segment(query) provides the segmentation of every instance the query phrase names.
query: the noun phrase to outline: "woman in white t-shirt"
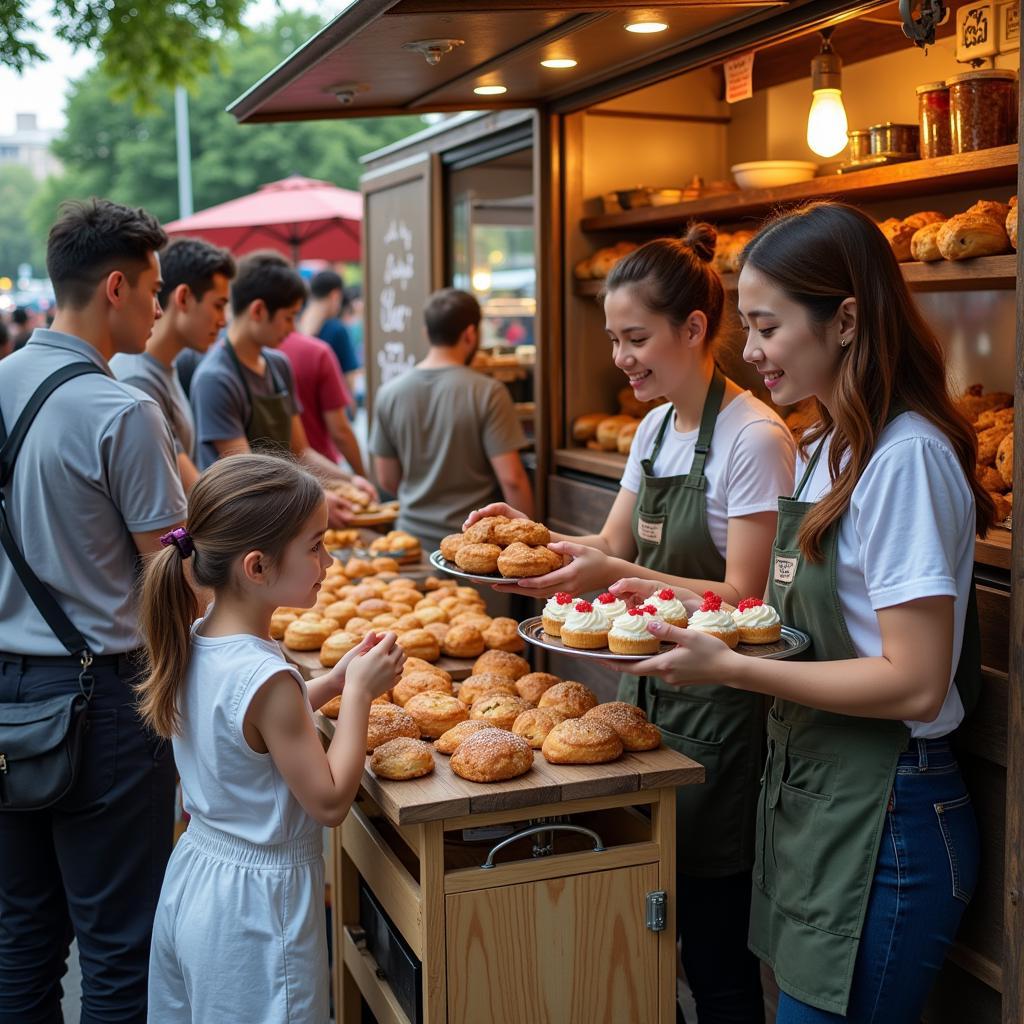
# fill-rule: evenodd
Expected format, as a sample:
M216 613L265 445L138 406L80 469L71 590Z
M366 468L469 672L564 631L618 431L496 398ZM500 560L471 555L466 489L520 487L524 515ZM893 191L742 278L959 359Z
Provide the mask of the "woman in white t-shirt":
M852 207L825 202L781 217L758 234L745 250L739 285L739 310L749 333L745 351L779 404L814 398L819 418L803 437L794 498L781 499L768 598L786 623L812 636L812 661L777 662L741 657L697 630L652 629L680 646L637 667L687 690L691 683L716 683L776 697L768 722L769 752L759 804L750 947L772 966L781 990L777 1024L821 1024L838 1021L916 1024L975 885L979 839L970 800L948 740L978 690L980 651L972 578L975 532L984 533L994 518L993 503L975 479L976 437L948 395L942 348L915 306L889 246L873 221Z
M711 264L716 234L709 225L695 225L684 239L659 239L641 247L617 264L606 281L604 307L613 358L641 402L667 397L669 403L653 408L638 428L618 495L599 535L555 538L551 548L571 559L561 570L505 588L521 594L552 595L544 614L559 617L574 605L569 597L605 587L626 575L631 594L660 601L663 613L697 607L708 590L732 605L765 591L778 496L791 488L795 446L784 424L772 410L723 375L715 363L714 344L724 307L724 289ZM705 784L678 789L677 920L684 965L702 1024L764 1022L758 962L747 948L756 799L764 752L764 705L760 696L715 686L683 691L648 677L623 678L619 696L644 708L669 745L705 765ZM594 601L594 610L626 606L619 597L606 593ZM493 505L472 515L520 515L504 505Z

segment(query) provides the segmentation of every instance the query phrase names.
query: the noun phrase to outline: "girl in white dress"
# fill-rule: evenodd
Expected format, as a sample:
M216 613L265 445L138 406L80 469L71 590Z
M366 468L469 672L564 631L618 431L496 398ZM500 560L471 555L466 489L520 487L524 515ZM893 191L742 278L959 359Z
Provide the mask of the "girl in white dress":
M328 520L321 487L314 478L290 462L269 456L245 455L221 460L201 477L190 494L187 525L161 537L165 549L146 566L142 611L150 671L140 688L142 715L159 735L171 738L190 824L168 863L154 924L149 980L149 1021L163 1023L258 1020L264 1024L325 1024L329 1017L321 827L339 825L354 800L362 773L370 702L394 683L405 659L392 634L371 634L333 670L307 685L269 637L270 617L277 606L311 607L331 559L321 541ZM344 711L326 754L315 731L313 711L344 690ZM193 582L213 591L214 601L200 620L198 599L185 573L188 561Z

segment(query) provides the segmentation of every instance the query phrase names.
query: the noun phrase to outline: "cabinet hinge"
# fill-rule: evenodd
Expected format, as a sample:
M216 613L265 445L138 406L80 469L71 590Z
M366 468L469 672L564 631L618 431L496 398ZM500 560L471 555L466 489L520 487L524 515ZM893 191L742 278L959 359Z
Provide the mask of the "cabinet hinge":
M666 926L666 906L667 896L665 891L653 891L646 894L646 927L653 932L659 932L664 930Z

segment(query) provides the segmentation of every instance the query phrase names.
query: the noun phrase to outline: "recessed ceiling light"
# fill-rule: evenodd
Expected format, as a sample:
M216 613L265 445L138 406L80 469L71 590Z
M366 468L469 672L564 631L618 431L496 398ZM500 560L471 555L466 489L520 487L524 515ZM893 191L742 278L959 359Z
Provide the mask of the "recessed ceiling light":
M507 87L500 85L486 85L474 87L474 93L478 95L488 96L495 95L500 95L507 92Z
M665 31L668 27L666 23L658 22L645 22L628 23L625 27L627 31L638 34L651 34Z
M566 58L564 59L545 59L540 62L543 67L555 69L567 69L576 67L578 63L576 60Z

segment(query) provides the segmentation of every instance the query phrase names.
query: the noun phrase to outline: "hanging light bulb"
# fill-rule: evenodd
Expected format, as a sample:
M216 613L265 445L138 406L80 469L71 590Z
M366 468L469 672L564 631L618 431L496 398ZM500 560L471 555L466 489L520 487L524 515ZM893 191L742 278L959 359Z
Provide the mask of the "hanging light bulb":
M807 144L812 151L823 157L831 157L840 153L847 144L848 123L841 92L841 61L830 45L831 29L822 32L822 44L820 52L811 62L812 92L813 96L807 123Z

